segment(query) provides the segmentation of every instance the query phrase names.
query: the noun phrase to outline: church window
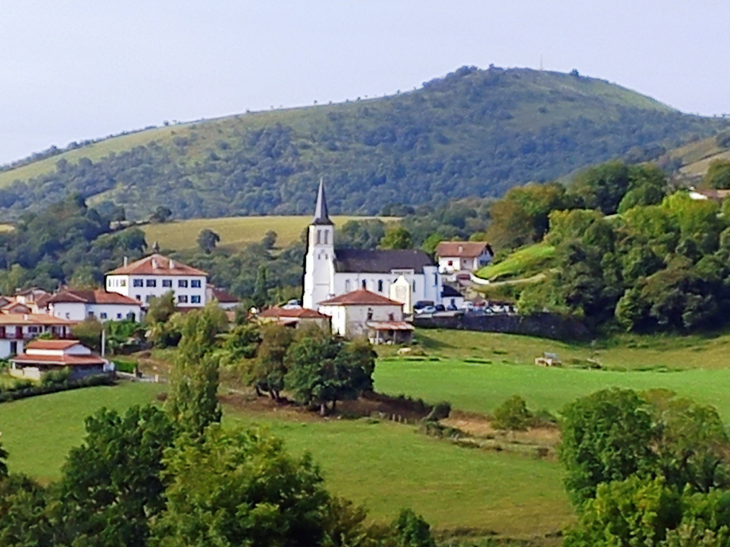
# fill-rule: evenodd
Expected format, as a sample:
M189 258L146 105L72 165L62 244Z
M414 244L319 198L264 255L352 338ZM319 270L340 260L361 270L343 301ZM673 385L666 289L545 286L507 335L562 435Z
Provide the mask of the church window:
M416 292L416 281L414 280L412 284L413 290L413 292Z
M434 286L438 286L438 274L434 274Z
M367 289L367 285L366 280L362 280L362 289Z
M321 232L320 230L316 230L316 244L320 244L321 242Z
M327 245L328 243L328 239L329 231L325 230L324 235L324 244Z
M383 282L382 280L378 280L378 292L383 292Z

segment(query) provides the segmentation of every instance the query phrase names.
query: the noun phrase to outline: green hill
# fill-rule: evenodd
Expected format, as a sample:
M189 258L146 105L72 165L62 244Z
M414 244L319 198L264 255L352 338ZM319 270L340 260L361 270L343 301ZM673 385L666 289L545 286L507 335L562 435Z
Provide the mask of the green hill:
M445 77L427 82L417 90L383 98L242 115L139 131L91 143L73 143L66 151L49 150L0 172L0 219L12 219L28 209L36 210L71 193L80 193L94 203L109 202L124 206L130 219L142 219L162 203L172 209L176 218L274 214L281 215L310 213L317 179L326 177L332 213L376 214L388 203L439 204L456 197L499 195L511 186L531 180L544 181L559 177L581 167L628 153L639 159L651 159L690 140L712 136L729 122L683 114L647 97L605 81L568 74L521 69L478 69L465 67Z
M680 178L684 179L690 184L697 184L705 173L712 162L716 160L730 160L730 131L725 131L715 136L695 141L670 151L659 159L660 163L677 172Z

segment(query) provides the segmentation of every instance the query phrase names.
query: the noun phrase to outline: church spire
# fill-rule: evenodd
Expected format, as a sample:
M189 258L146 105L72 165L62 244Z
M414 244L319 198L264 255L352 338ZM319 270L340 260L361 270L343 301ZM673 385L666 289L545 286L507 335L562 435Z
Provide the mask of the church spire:
M313 221L313 225L333 225L332 221L329 219L324 186L323 179L320 179L320 182L317 199Z

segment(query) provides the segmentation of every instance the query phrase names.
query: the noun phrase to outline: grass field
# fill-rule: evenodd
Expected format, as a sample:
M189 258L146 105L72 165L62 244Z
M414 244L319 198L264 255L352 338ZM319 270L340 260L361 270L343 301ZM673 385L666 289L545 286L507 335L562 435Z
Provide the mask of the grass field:
M539 273L545 269L549 264L555 253L555 247L543 243L540 243L520 248L512 253L503 260L495 264L486 266L478 271L477 275L482 278L494 281L499 279L519 277L529 277Z
M162 387L158 384L135 384L123 383L113 387L93 387L34 397L0 405L0 428L2 444L10 454L8 463L12 471L26 473L46 482L58 478L61 466L69 449L80 444L84 430L84 419L98 408L105 407L121 411L135 404L144 404L153 400Z
M556 462L539 460L524 456L458 447L448 442L418 434L413 426L388 423L370 423L364 420L342 420L307 422L285 422L265 416L229 415L229 419L240 423L261 425L286 441L288 447L295 453L310 451L321 466L328 486L335 493L367 506L373 519L386 522L392 520L402 507L410 507L422 514L438 530L472 528L491 531L510 536L532 536L558 530L570 521L572 512L562 489L562 470Z
M332 491L367 506L374 521L391 521L402 507L410 507L423 514L439 530L471 528L514 536L534 536L556 531L569 522L572 515L561 486L562 471L557 463L524 456L457 447L449 442L419 434L414 426L387 422L378 424L367 420L322 420L315 418L293 421L270 414L250 413L226 406L224 423L263 427L283 439L293 453L311 452L323 471L327 486ZM103 406L120 410L132 405L152 401L161 385L123 383L115 387L90 388L37 397L0 405L0 427L3 445L10 453L9 464L11 471L26 473L44 481L57 479L67 451L81 442L85 417Z
M238 249L252 243L260 242L268 230L277 232L277 246L285 246L299 239L303 231L311 222L311 216L252 216L250 217L234 217L203 219L194 219L161 224L151 224L143 227L148 243L158 242L161 249L181 251L197 248L196 238L201 230L208 228L221 235L220 246L232 249ZM367 217L336 216L331 219L340 227L349 220L361 220ZM394 218L382 218L383 221L398 220Z

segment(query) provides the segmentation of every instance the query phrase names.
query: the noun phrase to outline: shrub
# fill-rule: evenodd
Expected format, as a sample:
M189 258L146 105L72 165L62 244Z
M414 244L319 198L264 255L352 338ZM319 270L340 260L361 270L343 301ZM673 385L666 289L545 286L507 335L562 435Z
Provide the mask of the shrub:
M493 426L501 430L526 430L531 423L533 417L532 413L528 410L525 400L518 395L513 395L498 407L494 412L492 423Z

